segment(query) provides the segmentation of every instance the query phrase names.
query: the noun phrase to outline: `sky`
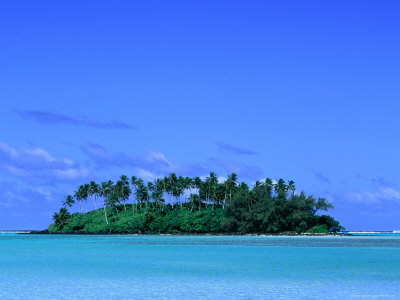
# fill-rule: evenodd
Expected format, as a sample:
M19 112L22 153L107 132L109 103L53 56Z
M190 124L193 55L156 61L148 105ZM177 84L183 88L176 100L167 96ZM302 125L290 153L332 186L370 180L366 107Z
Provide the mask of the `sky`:
M205 176L212 170L222 177L233 172L249 185L262 178L294 180L297 190L328 199L335 207L329 212L348 230L400 230L400 121L400 1L165 1L5 1L0 4L0 229L44 229L51 223L53 213L59 209L66 194L72 194L78 185L91 181L117 180L121 174L140 176L147 181L172 172L185 176Z

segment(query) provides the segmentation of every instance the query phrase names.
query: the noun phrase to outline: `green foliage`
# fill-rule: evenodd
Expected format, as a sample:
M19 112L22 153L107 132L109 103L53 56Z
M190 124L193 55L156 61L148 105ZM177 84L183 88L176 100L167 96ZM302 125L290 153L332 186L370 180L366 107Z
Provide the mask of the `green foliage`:
M316 225L311 228L308 231L307 229L307 233L329 233L328 226L325 224L321 224L323 225Z
M318 216L318 223L324 225L326 225L329 232L337 232L341 230L342 230L346 229L340 225L339 222L330 216L326 215L321 215L323 216Z
M49 226L48 231L54 233L192 233L270 233L293 232L301 233L306 232L334 232L344 229L338 222L328 215L317 215L318 211L325 211L333 207L323 198L317 198L300 193L295 193L295 186L293 181L285 182L282 178L275 182L267 178L264 182L258 181L251 188L245 182L238 183L236 174L230 174L225 182L220 183L216 174L212 172L204 181L197 177L193 178L178 176L172 173L165 177L157 179L153 182L146 183L141 179L134 176L130 179L123 174L115 184L111 181L103 182L99 184L92 182L78 186L74 194L78 204L80 213L76 213L71 216L66 208L75 203L71 195L67 195L62 203L65 207L53 216L55 223ZM92 197L96 208L96 196L102 199L103 208L92 211L85 214L81 212L82 201L87 201L88 197Z
M53 218L54 222L55 221L53 230L62 230L64 226L68 224L70 217L71 217L70 214L66 208L61 208L59 212L58 213L54 213Z

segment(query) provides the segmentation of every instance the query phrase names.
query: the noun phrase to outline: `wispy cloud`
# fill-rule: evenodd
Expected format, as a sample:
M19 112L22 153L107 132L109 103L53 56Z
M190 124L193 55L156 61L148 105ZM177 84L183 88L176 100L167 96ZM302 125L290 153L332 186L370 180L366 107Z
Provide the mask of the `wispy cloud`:
M378 177L375 177L371 180L372 182L377 184L381 186L391 186L395 185L393 183L389 181L385 178L381 176L376 176Z
M98 144L89 143L85 145L81 145L81 149L95 164L98 169L103 169L112 166L131 165L131 158L124 154L112 154L108 151L102 146Z
M73 117L63 114L55 112L45 111L29 110L24 111L19 111L18 113L22 118L29 119L33 120L42 124L48 125L61 124L67 124L79 126L84 126L101 129L130 129L134 128L133 126L123 122L116 120L106 121L102 121L93 119L86 117Z
M218 147L220 152L226 151L229 152L236 154L243 155L256 155L256 152L243 148L238 147L230 145L220 141L217 141L216 144Z
M15 207L28 206L33 207L37 201L44 202L52 202L57 201L51 191L45 188L40 186L32 188L33 187L22 187L14 182L10 181L0 181L0 207L8 208L9 207Z
M400 191L393 188L388 187L384 187L375 192L366 191L362 191L345 193L344 197L347 201L360 204L365 204L369 205L374 204L380 204L383 202L393 202L400 203Z
M313 173L316 178L323 182L327 183L331 183L331 182L330 178L326 176L321 172L314 169L313 168Z
M357 192L352 192L344 193L343 197L348 201L353 203L370 205L373 204L379 204L380 200L377 193L375 193L367 191L359 191Z
M30 180L42 181L44 180L51 181L55 179L62 181L69 181L81 178L86 178L89 174L88 170L70 159L66 158L56 158L42 148L25 148L17 149L12 147L6 143L0 141L0 171L14 177Z
M137 156L132 156L125 153L112 153L100 145L96 144L81 145L81 150L86 154L95 165L97 169L103 169L113 167L129 167L134 168L135 172L146 178L153 178L167 175L167 174L172 172L177 173L180 175L188 176L202 174L206 173L209 169L205 164L183 164L174 162L170 160L162 153L154 151L150 151L143 155Z
M385 199L399 201L400 199L400 191L397 190L393 188L386 187L380 189L379 197Z
M209 158L209 163L199 163L185 164L172 161L162 153L155 151L150 151L142 155L136 156L132 156L125 153L112 153L99 144L87 144L81 146L81 150L89 157L90 161L94 163L96 168L100 170L117 167L122 168L133 168L137 175L152 179L167 175L173 172L183 176L201 176L215 170L217 168L223 169L227 173L235 173L241 177L249 179L257 179L262 173L260 168L239 163L229 162L221 159L213 158Z
M236 163L216 158L209 158L210 161L217 166L221 167L222 168L228 173L236 173L238 176L249 179L255 179L259 178L262 174L262 170L259 168L254 166L250 166L240 163Z

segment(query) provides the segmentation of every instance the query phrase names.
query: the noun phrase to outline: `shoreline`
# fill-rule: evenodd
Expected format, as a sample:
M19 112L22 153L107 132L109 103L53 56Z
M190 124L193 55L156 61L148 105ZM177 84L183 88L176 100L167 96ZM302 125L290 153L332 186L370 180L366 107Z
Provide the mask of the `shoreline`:
M121 236L119 235L132 236L293 236L291 237L298 236L306 236L304 237L311 236L355 236L350 234L344 233L256 233L252 234L238 233L90 233L82 232L60 233L53 233L42 231L33 231L29 232L21 232L17 234L51 235L116 235Z

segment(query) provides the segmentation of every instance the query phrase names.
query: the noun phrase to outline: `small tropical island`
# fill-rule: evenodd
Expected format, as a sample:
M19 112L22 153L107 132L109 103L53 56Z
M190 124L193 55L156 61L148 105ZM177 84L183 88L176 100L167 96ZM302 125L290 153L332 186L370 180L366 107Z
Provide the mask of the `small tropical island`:
M184 177L171 173L167 176L145 183L143 179L124 175L115 183L109 180L98 184L94 181L78 186L73 195L66 195L61 209L53 215L54 223L41 233L60 234L298 234L302 233L317 234L325 234L334 233L344 229L337 220L328 215L316 214L334 207L323 198L315 198L302 192L296 192L294 182L281 179L274 181L268 178L261 181L256 181L251 188L244 182L239 182L236 173L230 174L222 183L213 171L206 178L194 177ZM82 214L82 206L87 207L88 200L93 201L94 210ZM79 212L71 214L69 211L75 205L79 205Z

